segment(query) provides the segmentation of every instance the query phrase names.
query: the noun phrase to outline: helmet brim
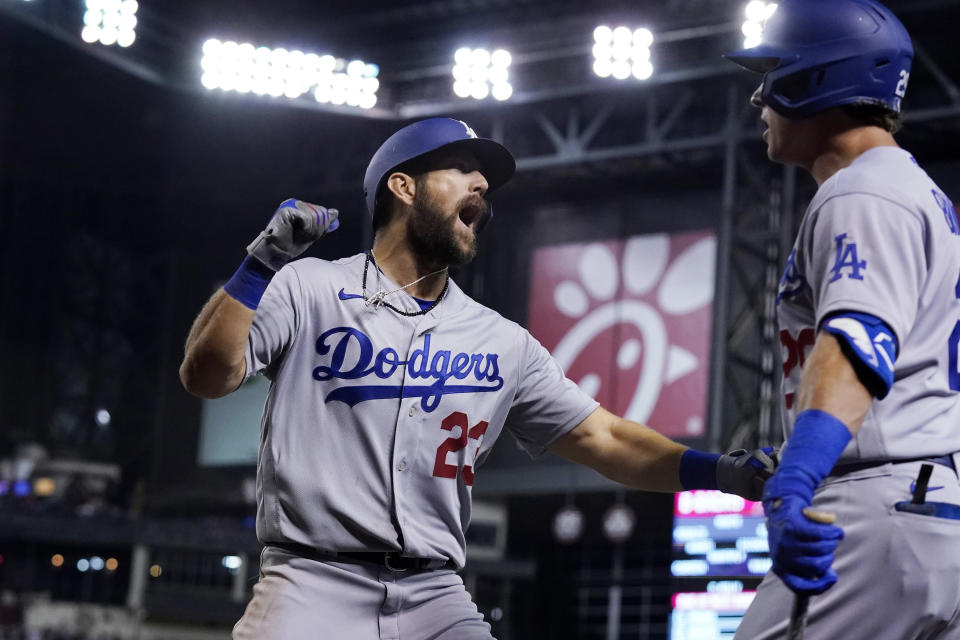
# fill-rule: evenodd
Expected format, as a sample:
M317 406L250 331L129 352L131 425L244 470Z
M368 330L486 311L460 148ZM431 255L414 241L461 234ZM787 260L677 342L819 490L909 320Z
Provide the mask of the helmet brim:
M800 58L795 54L788 53L776 47L761 44L753 47L723 54L723 57L740 66L752 72L763 74L795 61Z
M512 154L501 144L493 140L485 138L470 138L451 142L428 153L433 154L439 151L450 151L463 150L473 154L479 165L479 169L488 183L488 192L493 191L508 182L514 174L516 169L516 163Z

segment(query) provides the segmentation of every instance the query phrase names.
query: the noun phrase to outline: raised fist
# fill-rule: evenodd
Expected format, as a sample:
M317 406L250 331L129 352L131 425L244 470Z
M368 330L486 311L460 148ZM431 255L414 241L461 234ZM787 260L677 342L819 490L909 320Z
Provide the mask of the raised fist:
M274 271L281 269L284 265L304 252L316 240L327 232L338 228L338 211L291 198L281 203L273 215L267 226L247 248L249 254Z

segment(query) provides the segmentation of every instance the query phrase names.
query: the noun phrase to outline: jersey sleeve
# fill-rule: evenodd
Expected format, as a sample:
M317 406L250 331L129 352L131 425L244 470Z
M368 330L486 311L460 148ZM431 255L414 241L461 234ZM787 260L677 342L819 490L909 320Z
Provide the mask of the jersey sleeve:
M256 310L248 338L246 352L246 368L245 379L264 372L271 378L296 335L299 324L299 313L301 294L299 278L295 270L291 265L287 265L274 276L266 290Z
M835 196L821 205L810 231L806 270L815 306L817 328L828 317L844 311L868 314L881 320L893 330L901 343L912 327L916 316L919 295L927 273L926 234L921 219L899 205L876 195L857 193Z
M574 428L600 405L568 378L547 350L525 330L521 330L522 355L517 392L506 421L506 426L530 456L536 458L543 454L554 441Z

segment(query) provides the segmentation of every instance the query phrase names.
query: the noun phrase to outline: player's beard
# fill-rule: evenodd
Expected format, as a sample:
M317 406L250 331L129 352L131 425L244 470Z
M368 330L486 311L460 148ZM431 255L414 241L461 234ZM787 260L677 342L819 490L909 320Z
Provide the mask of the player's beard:
M467 206L480 207L483 212L478 221L479 222L489 215L489 206L480 196L473 194L466 196L457 203L455 209L457 215L450 217L432 196L428 189L421 188L416 191L414 202L415 214L411 216L408 230L411 243L419 256L428 262L440 266L458 266L468 263L475 257L479 247L476 231L472 230L472 241L466 243L458 236L457 225L461 224L459 214Z

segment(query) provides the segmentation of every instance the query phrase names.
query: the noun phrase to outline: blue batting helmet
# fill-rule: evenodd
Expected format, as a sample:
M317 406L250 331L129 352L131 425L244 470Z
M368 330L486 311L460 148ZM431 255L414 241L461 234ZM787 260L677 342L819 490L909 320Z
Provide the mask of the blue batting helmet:
M374 214L379 191L389 175L402 164L439 149L467 149L475 156L488 185L488 191L492 191L507 182L515 172L516 165L512 154L500 144L492 140L478 137L467 124L459 120L443 117L435 117L413 123L402 128L387 139L374 154L367 168L363 184L367 208L370 215Z
M761 93L763 102L785 117L804 118L831 107L860 103L880 105L898 113L905 92L914 53L910 38L904 26L890 10L874 0L782 0L764 25L761 45L726 54L726 58L747 69L764 75Z

